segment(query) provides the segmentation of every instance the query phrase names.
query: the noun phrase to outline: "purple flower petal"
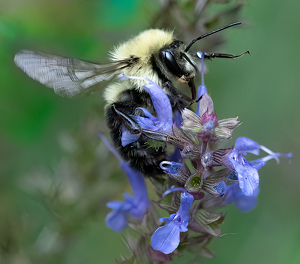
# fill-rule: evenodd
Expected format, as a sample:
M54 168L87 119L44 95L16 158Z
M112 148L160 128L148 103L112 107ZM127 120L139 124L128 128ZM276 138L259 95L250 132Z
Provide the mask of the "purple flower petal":
M102 133L98 133L98 136L106 146L112 153L113 154L115 155L117 159L121 162L122 160L121 156L118 151L117 151L113 145Z
M175 123L177 127L178 127L180 128L183 121L182 115L180 111L176 110L174 112L174 118L173 123Z
M267 156L260 159L254 160L255 161L250 161L248 162L252 164L250 165L256 166L260 168L269 160L274 159L279 163L279 158L282 157L291 159L293 155L292 153L275 153L269 150L263 146L261 146L261 149L265 151L268 150L267 154L268 153L272 153L271 154ZM263 165L261 165L262 163Z
M127 225L127 221L129 214L141 221L145 213L148 208L149 204L146 185L143 176L139 172L134 169L130 167L128 163L123 161L118 153L109 141L101 134L98 135L112 152L112 153L116 155L120 161L120 166L125 172L130 182L133 192L133 196L129 195L128 193L124 193L125 201L115 201L107 203L108 207L114 209L107 216L105 220L107 226L117 232L123 230Z
M192 195L187 192L183 192L181 195L181 204L179 209L177 213L181 215L181 221L188 221L189 219L189 209L193 202L194 198Z
M157 122L152 124L152 127L150 122L146 122L144 117L140 117L139 121L142 128L149 129L170 134L172 130L173 121L172 118L172 108L168 97L161 87L149 79L148 78L131 76L123 75L120 79L127 78L136 79L140 79L144 80L148 82L148 84L143 86L144 89L147 90L151 98L154 107L157 113L158 118ZM153 116L147 111L150 115L147 117L153 121ZM145 115L147 113L144 111ZM146 127L142 127L145 125Z
M180 241L180 233L181 231L180 226L175 223L175 222L172 221L170 222L164 226L160 227L156 230L152 236L151 241L151 245L154 249L162 252L165 254L169 254L173 252L178 246Z
M154 116L152 116L152 118L138 116L134 118L139 124L142 127L140 128L147 129L157 131L161 129L158 129L158 128L160 124L158 120L156 117L157 120L155 121L153 121Z
M197 92L197 96L199 99L202 95L207 94L207 90L205 85L200 85L198 88Z
M258 171L254 168L248 164L244 164L242 165L237 162L235 164L235 170L236 170L238 174L239 186L245 196L250 196L253 194L254 190L258 188L259 184L259 178Z
M149 205L146 185L143 176L137 171L129 166L128 162L124 162L119 154L109 141L100 133L99 136L107 146L110 151L115 154L120 161L120 166L125 172L128 178L132 188L133 192L133 196L129 195L128 193L124 193L125 202L115 201L107 203L107 207L114 209L106 216L105 221L106 225L117 232L123 230L127 225L127 219L129 214L138 219L142 220L143 217Z
M189 218L189 209L193 202L194 198L193 196L185 191L181 195L181 204L179 209L177 213L165 218L161 219L163 221L168 221L166 225L158 228L154 233L151 238L151 246L156 250L158 250L166 254L170 254L178 247L180 240L180 232L184 232L188 231L187 227ZM175 191L180 188L171 188L171 191Z
M131 203L132 205L130 209L130 214L136 218L141 220L147 209L149 205L149 201L147 191L146 185L144 179L144 177L137 171L129 166L129 164L123 161L120 165L122 168L126 173L131 185L133 192L133 197L131 199Z
M116 232L118 232L126 228L127 224L127 220L129 212L126 210L121 206L120 208L112 211L106 216L105 221L105 222L108 227L112 229ZM127 207L126 203L123 203L125 208L126 207Z
M239 210L243 212L247 212L253 209L257 204L257 197L259 193L259 189L256 189L251 196L248 196L242 195L241 191L239 196L235 198L234 202L236 206Z
M197 51L197 55L201 60L201 66L200 70L201 74L201 85L198 87L197 92L197 99L201 97L202 95L207 94L207 90L205 85L204 82L204 75L205 71L204 58L205 57L203 53L199 51L198 53ZM200 113L201 110L200 110L202 98L198 103L196 114L200 116L201 116Z
M124 210L128 210L130 208L130 204L127 204L125 205L124 201L112 201L110 202L109 202L105 205L109 208L119 210L121 207Z
M141 135L135 135L130 132L123 124L122 126L122 133L121 142L123 147L125 147L125 146L138 140L140 136Z
M247 161L249 165L250 165L257 170L261 169L266 163L267 162L263 160L265 159L259 159L257 160L251 161Z
M184 165L182 163L178 163L173 161L164 161L160 163L160 168L165 172L169 174L176 175L180 175L182 169L184 169Z
M236 149L240 152L244 153L245 154L248 152L252 153L258 156L259 152L260 145L254 141L248 138L244 137L241 137L236 140L235 149Z
M147 110L144 108L140 107L137 109L141 109L144 113L145 117L131 115L131 118L138 122L141 127L142 128L144 129L157 130L157 128L160 123L158 118L154 116Z
M170 134L170 133L172 129L173 122L172 117L172 110L171 105L169 99L165 93L162 88L152 81L148 79L149 83L148 85L143 86L149 93L151 97L153 105L157 113L158 117L159 120L161 124L161 128L160 132L164 132Z
M171 160L175 162L179 162L183 160L182 156L181 155L180 149L176 148L175 148L174 152L171 154L170 155L170 156L166 159Z
M141 109L144 113L145 117L150 118L153 122L157 122L158 120L158 118L153 116L147 109L140 107L136 108L139 109Z
M161 218L158 220L161 222L167 222L168 223L173 220L176 214L172 214L172 215L169 216L171 217L167 217Z
M179 191L186 192L186 189L182 187L178 187L172 186L170 189L164 192L163 197L170 193L175 191Z
M252 196L254 192L259 186L259 179L258 170L264 166L268 160L275 158L278 162L280 157L284 157L291 158L293 153L282 154L284 153L275 153L270 150L264 146L260 145L254 141L248 138L244 137L237 138L237 140L234 148L230 151L228 155L225 155L224 164L232 170L238 173L239 186L245 196ZM243 157L249 152L258 155L260 148L271 155L252 161L248 161Z
M252 210L256 205L257 203L257 197L259 193L259 189L256 189L251 196L246 196L244 195L239 187L238 183L228 186L228 189L225 200L223 203L224 206L229 204L233 202L240 211L245 212Z

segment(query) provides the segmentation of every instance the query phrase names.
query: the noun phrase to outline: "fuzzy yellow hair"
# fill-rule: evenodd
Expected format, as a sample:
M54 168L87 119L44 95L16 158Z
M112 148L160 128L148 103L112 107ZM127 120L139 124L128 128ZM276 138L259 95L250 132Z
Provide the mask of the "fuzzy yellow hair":
M114 48L112 52L110 52L111 59L114 61L124 60L129 58L133 55L139 58L139 61L131 66L123 70L122 73L131 76L147 77L156 83L161 86L162 84L160 79L157 74L153 69L150 60L153 54L158 52L161 48L173 42L174 38L173 36L173 32L157 29L151 29L145 31L141 33L137 36L130 40L121 44ZM106 88L103 95L108 104L113 103L117 98L120 93L124 90L130 89L130 86L134 85L141 88L146 82L142 80L122 80L122 83L113 83Z

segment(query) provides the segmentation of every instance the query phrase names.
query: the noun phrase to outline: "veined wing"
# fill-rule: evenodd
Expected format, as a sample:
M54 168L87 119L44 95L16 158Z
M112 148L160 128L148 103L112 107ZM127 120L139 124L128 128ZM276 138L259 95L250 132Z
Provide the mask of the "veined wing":
M76 59L72 59L43 53L26 50L23 50L15 55L14 61L16 65L22 69L28 76L36 80L50 88L53 88L56 94L70 97L80 93L91 86L105 80L109 80L121 70L133 64L138 58L136 57L132 57L125 60L117 61L106 64L97 64Z

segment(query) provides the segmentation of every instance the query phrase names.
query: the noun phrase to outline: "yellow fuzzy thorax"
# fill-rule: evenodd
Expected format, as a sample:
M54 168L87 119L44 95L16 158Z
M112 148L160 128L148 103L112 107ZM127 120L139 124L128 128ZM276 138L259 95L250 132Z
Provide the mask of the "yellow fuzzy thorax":
M117 46L110 54L112 61L117 61L127 59L133 55L139 58L138 62L120 71L120 75L124 73L125 74L131 76L146 77L153 81L162 87L162 81L158 76L157 72L153 70L150 60L153 54L158 53L158 51L166 45L172 43L174 39L173 32L156 29L151 29L145 31L141 33L137 36L132 39ZM132 80L123 80L119 82L115 82L109 85L105 90L103 95L107 103L110 104L116 101L120 93L123 91L131 88L132 84L142 90L142 86L148 83L143 80L130 79Z
M116 60L116 61L129 58L132 55L139 57L141 61L147 60L151 55L156 52L164 46L171 43L173 40L173 32L157 29L151 29L145 31L141 33L137 36L130 40L121 44L114 49L111 53L112 60Z

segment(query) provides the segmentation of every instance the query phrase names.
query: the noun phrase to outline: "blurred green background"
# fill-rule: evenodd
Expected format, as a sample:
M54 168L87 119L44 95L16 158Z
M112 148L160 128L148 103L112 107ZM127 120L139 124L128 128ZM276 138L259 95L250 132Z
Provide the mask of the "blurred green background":
M123 190L130 191L125 175L120 169L116 169L117 162L97 137L98 130L107 133L103 109L104 103L100 93L94 96L85 96L72 99L61 98L45 87L29 78L14 65L13 56L21 49L30 49L93 61L105 62L112 45L127 39L148 28L161 6L159 1L77 0L0 0L0 153L1 157L0 176L0 263L111 263L122 254L129 255L120 235L105 226L104 219L109 210L105 205L110 200L122 199ZM209 71L206 77L206 84L215 104L215 109L219 118L238 117L244 124L235 130L232 142L239 136L246 136L278 152L294 152L292 163L284 160L278 165L272 160L260 172L260 193L257 206L253 211L243 214L232 205L222 210L228 214L222 227L223 237L214 239L210 246L216 255L214 259L204 259L203 263L211 264L218 263L242 264L258 263L300 263L300 193L299 161L300 133L299 113L300 85L299 63L300 21L299 17L300 1L249 0L242 9L241 17L245 27L224 31L227 41L222 48L223 52L237 54L249 49L252 55L236 60L217 60L207 63ZM212 4L212 13L225 6ZM180 263L191 256L173 262Z

